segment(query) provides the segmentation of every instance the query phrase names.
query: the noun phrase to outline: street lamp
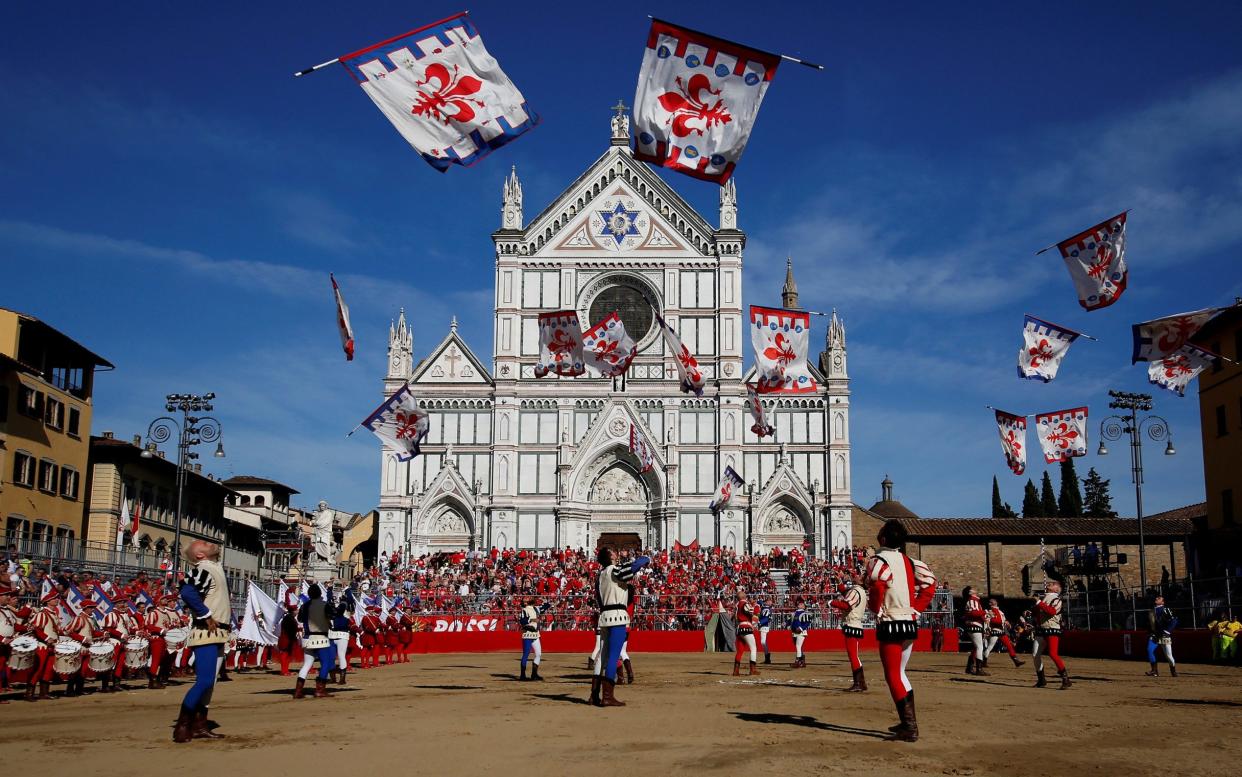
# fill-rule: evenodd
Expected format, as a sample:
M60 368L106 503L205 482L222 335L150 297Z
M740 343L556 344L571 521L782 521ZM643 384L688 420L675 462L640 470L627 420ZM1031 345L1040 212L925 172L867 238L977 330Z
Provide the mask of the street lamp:
M200 455L191 448L203 443L218 442L213 456L222 459L225 455L221 439L221 423L213 417L189 414L212 411L215 393L208 393L204 395L188 394L170 394L166 396L166 411L172 413L181 412L181 421L169 416L159 417L152 421L148 429L147 442L141 455L144 458L153 458L158 444L168 442L176 431L178 440L177 476L176 480L177 502L175 517L172 571L175 580L181 564L181 532L183 512L183 496L190 463Z
M1130 436L1132 468L1132 477L1136 492L1136 507L1139 535L1140 584L1144 597L1147 591L1145 544L1143 524L1142 489L1143 480L1142 437L1144 433L1154 441L1168 440L1164 453L1169 456L1176 454L1167 420L1157 415L1151 414L1140 420L1137 415L1138 411L1149 412L1152 407L1152 395L1109 390L1109 396L1114 399L1109 404L1110 409L1129 410L1128 414L1109 416L1101 421L1100 432L1102 438L1112 441L1121 440L1123 433ZM1102 456L1108 455L1108 450L1102 440L1096 454Z
M755 481L748 482L747 489L748 500L747 503L747 518L745 530L745 543L747 555L753 555L753 510L754 504L757 498L758 490ZM717 541L719 545L719 526L717 526Z

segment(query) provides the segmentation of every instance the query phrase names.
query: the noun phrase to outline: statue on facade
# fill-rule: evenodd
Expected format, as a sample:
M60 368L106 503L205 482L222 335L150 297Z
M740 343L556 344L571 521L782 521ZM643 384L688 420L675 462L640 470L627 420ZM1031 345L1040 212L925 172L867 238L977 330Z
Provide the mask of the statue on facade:
M312 542L316 556L326 562L335 563L335 549L333 539L333 527L335 511L330 508L327 502L321 500L318 504L312 523L313 531Z

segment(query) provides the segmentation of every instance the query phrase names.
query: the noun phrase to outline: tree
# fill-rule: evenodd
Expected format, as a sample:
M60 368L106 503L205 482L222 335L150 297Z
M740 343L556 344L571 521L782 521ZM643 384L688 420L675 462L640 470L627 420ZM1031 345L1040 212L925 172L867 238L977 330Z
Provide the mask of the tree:
M1058 513L1058 507L1053 487L1048 473L1045 469L1041 484L1041 510L1043 517L1056 517Z
M998 481L995 475L993 479L992 500L992 518L1013 518L1017 517L1011 506L1007 503L1002 501Z
M1024 518L1034 518L1043 517L1043 512L1038 492L1032 480L1028 478L1024 491L1022 514Z
M1073 458L1068 458L1060 463L1060 491L1058 499L1058 516L1066 518L1083 517L1083 500Z
M1090 468L1086 477L1083 481L1084 502L1083 507L1084 515L1093 518L1114 518L1118 514L1112 509L1109 489L1110 481L1102 478L1094 469Z

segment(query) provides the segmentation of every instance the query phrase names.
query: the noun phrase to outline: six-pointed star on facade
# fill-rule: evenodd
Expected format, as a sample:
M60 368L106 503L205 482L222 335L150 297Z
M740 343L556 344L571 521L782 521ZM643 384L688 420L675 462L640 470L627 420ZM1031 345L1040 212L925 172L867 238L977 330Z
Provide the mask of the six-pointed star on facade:
M640 234L636 223L639 214L638 210L627 210L622 203L618 202L612 211L598 211L603 221L601 236L611 236L619 247L628 236L636 236Z

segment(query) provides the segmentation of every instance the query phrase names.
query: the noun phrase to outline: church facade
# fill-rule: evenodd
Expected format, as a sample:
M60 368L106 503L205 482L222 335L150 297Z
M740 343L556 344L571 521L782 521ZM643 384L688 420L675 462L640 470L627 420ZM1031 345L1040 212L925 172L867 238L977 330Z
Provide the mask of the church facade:
M493 350L487 362L458 335L456 322L426 357L415 363L412 334L402 313L391 329L385 396L407 383L432 420L420 457L400 463L390 451L381 451L378 551L421 554L452 549L594 547L600 539L659 548L692 541L752 552L806 545L816 554L852 544L848 375L844 325L833 313L817 360L812 332L811 370L819 386L815 394L769 395L762 400L777 434L759 441L752 431L742 354L749 345L748 317L743 304L742 266L746 235L739 229L737 193L732 181L721 188L715 229L655 173L630 155L628 117L613 117L610 148L541 213L526 221L521 184L514 170L503 185L500 229L493 233L496 261ZM538 314L559 309L577 309L584 330L615 310L639 347L625 378L534 376L539 355ZM698 360L707 382L703 397L680 393L675 362L654 319L658 309ZM716 515L708 507L725 466L732 466L748 484ZM655 467L643 473L627 446L631 424L639 428L655 448ZM797 290L789 270L782 299L786 307L798 307ZM776 295L774 288L749 301L765 305Z

